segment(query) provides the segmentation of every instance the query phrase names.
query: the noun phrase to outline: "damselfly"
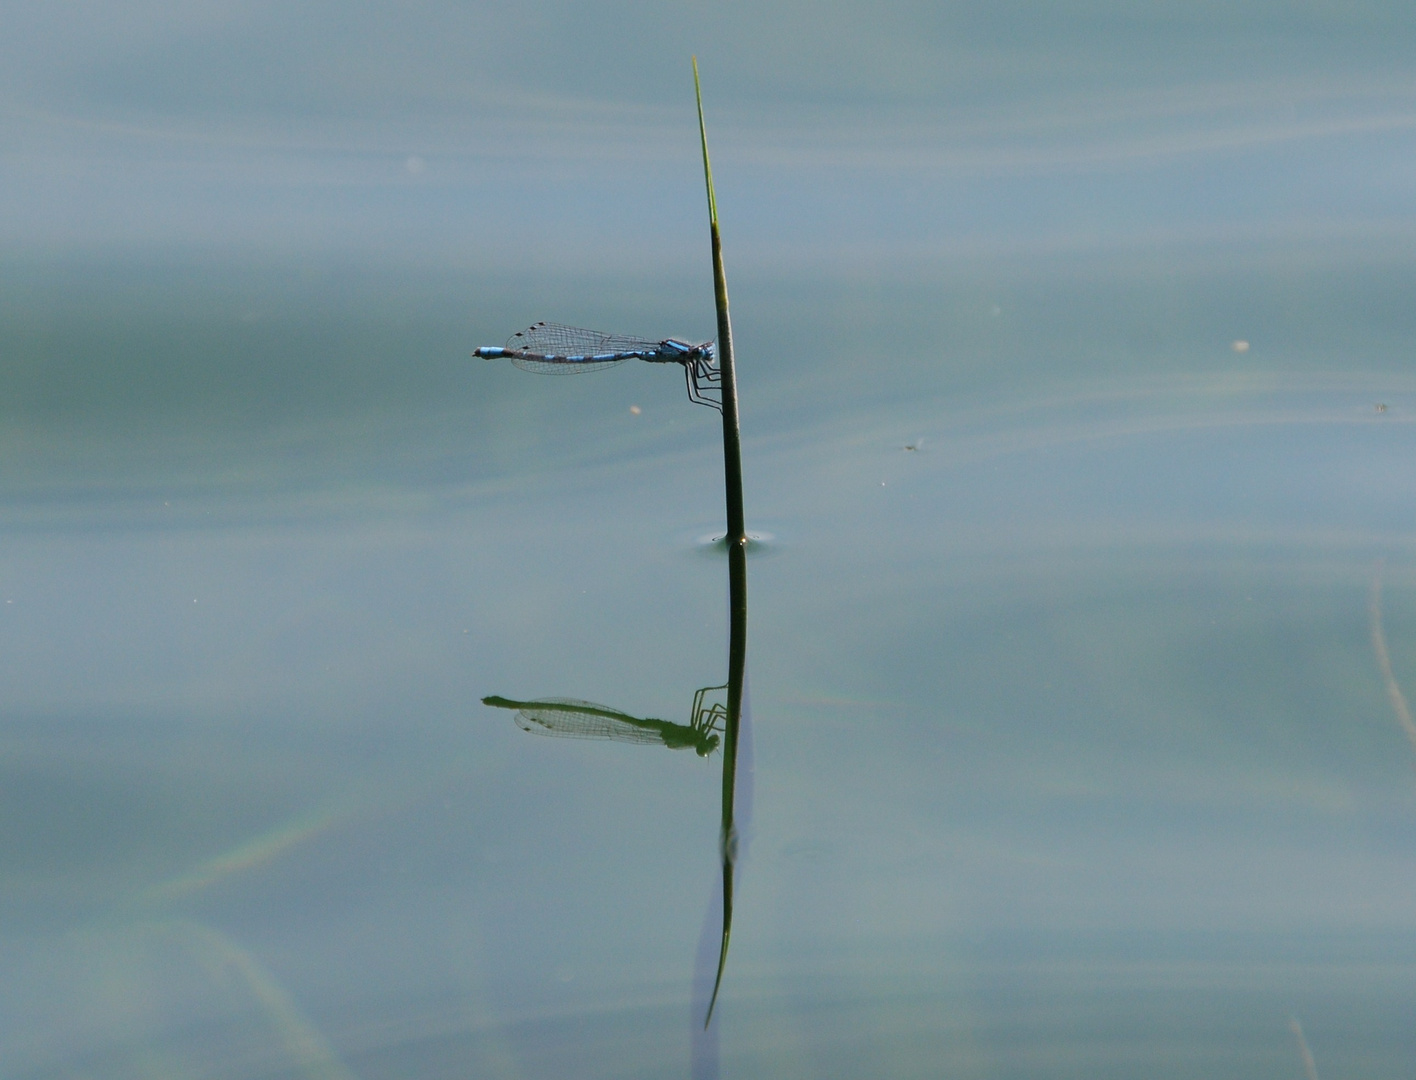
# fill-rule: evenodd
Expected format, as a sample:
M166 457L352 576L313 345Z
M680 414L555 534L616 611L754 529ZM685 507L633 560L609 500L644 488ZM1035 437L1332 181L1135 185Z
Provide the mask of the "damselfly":
M493 695L482 699L487 706L516 710L515 723L524 731L561 737L591 739L600 738L626 742L663 745L672 749L692 747L699 756L706 757L719 746L719 733L726 710L720 702L708 699L710 694L726 687L707 687L696 692L688 725L651 718L639 718L608 707L574 699L554 698L520 701Z
M534 372L560 374L601 370L634 359L652 363L677 363L683 367L689 399L722 412L720 374L712 341L692 344L675 339L653 340L614 335L547 322L539 322L511 336L503 347L478 347L473 355L487 359L509 358L519 367Z

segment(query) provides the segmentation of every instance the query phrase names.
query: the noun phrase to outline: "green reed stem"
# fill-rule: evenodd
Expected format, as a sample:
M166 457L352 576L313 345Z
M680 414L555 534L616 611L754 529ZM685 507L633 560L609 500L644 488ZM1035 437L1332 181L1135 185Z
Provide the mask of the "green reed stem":
M699 76L695 56L693 66L708 205L717 323L717 348L721 385L727 538L729 560L730 605L728 697L723 747L722 818L720 837L723 872L723 932L716 980L705 1020L705 1029L711 1020L726 961L732 920L734 869L737 841L734 820L734 806L738 739L742 708L747 646L747 600L746 535L743 499L740 435L732 337L728 297L716 203L704 121Z

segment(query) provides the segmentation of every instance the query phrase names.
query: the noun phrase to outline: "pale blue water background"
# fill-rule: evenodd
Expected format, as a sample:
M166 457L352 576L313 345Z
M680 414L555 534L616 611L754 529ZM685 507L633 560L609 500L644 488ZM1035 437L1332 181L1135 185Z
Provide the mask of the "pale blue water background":
M1295 1016L1325 1077L1409 1077L1416 1067L1416 770L1371 640L1374 579L1395 679L1416 687L1415 442L1412 17L1396 6L792 8L656 13L623 7L301 9L151 6L7 12L0 163L0 677L0 1070L6 1077L658 1077L689 1073L693 953L717 872L717 762L647 747L533 738L479 698L564 695L684 723L693 691L725 677L726 567L702 541L722 526L717 416L686 402L678 375L632 364L596 377L541 378L466 355L541 317L629 333L711 337L713 312L687 53L702 59L737 333L749 528L770 535L750 564L756 803L719 1018L723 1077L1303 1077Z

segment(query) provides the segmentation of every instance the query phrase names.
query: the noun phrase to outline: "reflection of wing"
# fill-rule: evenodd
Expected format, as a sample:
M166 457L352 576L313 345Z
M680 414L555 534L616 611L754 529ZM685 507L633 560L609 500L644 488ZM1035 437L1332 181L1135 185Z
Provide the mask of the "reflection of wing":
M572 738L600 738L641 743L657 743L662 741L661 733L652 726L646 726L643 721L593 703L571 699L552 698L533 702L518 703L519 709L514 721L520 729L536 733Z

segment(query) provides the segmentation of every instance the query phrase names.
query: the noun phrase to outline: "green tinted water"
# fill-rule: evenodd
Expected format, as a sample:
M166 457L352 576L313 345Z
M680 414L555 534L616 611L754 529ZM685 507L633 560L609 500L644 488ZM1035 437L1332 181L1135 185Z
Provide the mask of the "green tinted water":
M148 0L121 10L64 2L11 12L0 48L0 1066L15 1078L744 1077L1402 1077L1416 1058L1410 825L1416 804L1408 699L1416 676L1416 562L1412 558L1412 16L1391 4L934 4L578 5L174 5ZM703 957L720 893L720 753L699 757L728 661L721 427L685 400L679 375L632 363L600 377L545 379L467 356L538 319L700 342L715 332L688 54L702 58L733 297L751 559L750 703L733 939L713 1030L701 1034ZM620 738L542 738L597 722ZM549 697L593 703L568 714L526 704Z
M568 697L687 726L695 690L724 681L726 607L718 417L686 402L678 377L638 364L590 378L542 379L466 355L543 314L631 332L710 336L710 296L697 278L522 277L370 267L13 259L7 267L1 655L6 689L0 846L5 1060L13 1076L661 1076L708 1069L689 1014L695 952L717 881L719 759L612 741L535 738L482 698ZM1296 249L1210 280L1207 257L1088 256L961 269L734 275L749 529L765 535L751 560L754 799L717 1036L721 1075L1067 1077L1301 1075L1290 1017L1298 1016L1324 1075L1404 1076L1411 1059L1413 750L1389 699L1373 644L1372 585L1381 574L1382 633L1400 686L1416 678L1416 569L1409 546L1416 385L1399 350L1408 265L1352 258L1320 273Z

